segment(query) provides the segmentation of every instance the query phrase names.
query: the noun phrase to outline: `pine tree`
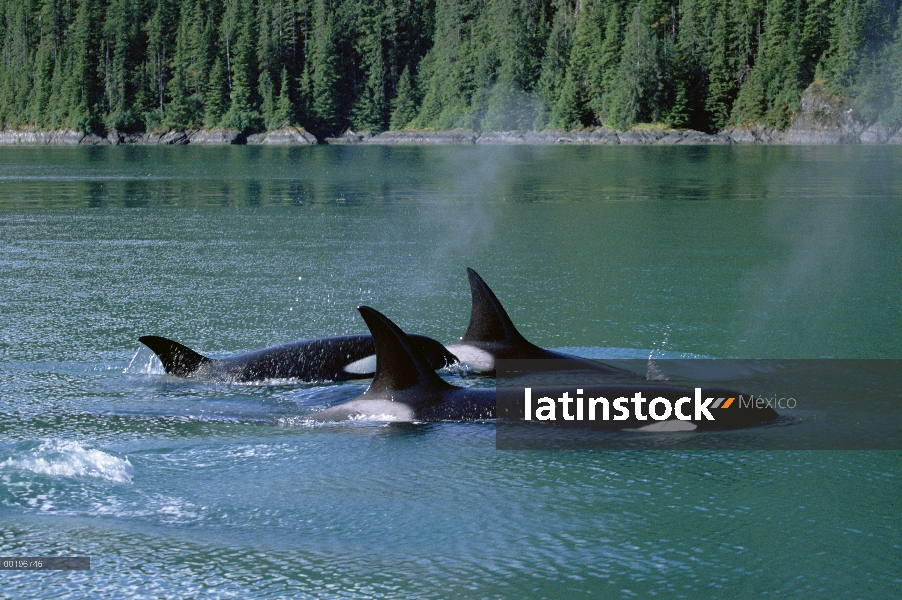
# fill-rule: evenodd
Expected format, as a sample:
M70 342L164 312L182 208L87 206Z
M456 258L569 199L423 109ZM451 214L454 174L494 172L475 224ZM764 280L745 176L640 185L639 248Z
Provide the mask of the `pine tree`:
M585 5L579 15L566 74L556 103L552 108L550 121L552 126L568 129L590 124L595 119L589 107L590 99L599 97L603 94L601 73L597 66L601 63L602 34L596 14L594 5Z
M167 85L167 89L170 100L169 104L165 107L163 124L166 128L177 130L196 128L201 125L201 112L202 102L200 96L192 85L191 76L192 49L191 45L190 20L183 18L179 24L171 70L172 76ZM183 12L190 10L190 6L184 6Z
M883 123L892 127L902 127L902 15L897 20L897 25L894 42L886 56L886 71L889 75L888 79L889 89L889 99L887 108L880 114L879 120Z
M611 105L610 124L616 128L625 129L639 122L656 122L660 114L661 76L657 53L657 40L652 33L649 22L650 14L649 7L641 1L634 9L624 39L618 81L611 93Z
M257 90L261 99L260 112L262 118L266 129L271 129L276 128L273 126L276 119L276 99L273 80L267 70L262 70L259 79Z
M722 8L717 11L712 35L708 81L708 93L705 103L705 109L710 120L710 129L716 131L722 129L729 121L733 98L733 69L730 63L726 17Z
M102 99L102 83L99 77L100 50L101 46L98 33L101 29L100 8L98 0L82 0L78 8L73 25L71 53L69 57L68 78L64 86L64 92L70 99L66 119L66 124L76 130L87 132L99 129L101 125L100 103Z
M226 74L222 59L218 55L214 60L209 75L209 79L207 83L203 101L203 120L205 127L210 128L217 126L221 121L228 107L227 99L228 95L228 87Z
M352 108L352 124L356 130L381 131L385 128L388 106L386 87L387 74L383 36L386 26L386 20L380 4L374 2L362 5L356 19L357 37L355 46L360 58L359 64L363 74L362 82L358 87L357 97Z
M572 8L563 0L555 0L555 10L542 61L542 70L537 84L537 88L542 104L534 126L538 129L556 125L560 120L560 109L552 116L551 111L553 107L557 107L566 76L572 44L572 34L575 28L572 17Z
M829 37L831 26L831 17L830 12L831 0L812 0L806 9L798 50L801 56L801 64L804 78L810 80L814 78L817 65L821 60L829 45Z
M801 92L809 83L800 79L801 59L796 52L800 33L798 25L798 4L793 0L769 0L756 60L747 83L740 89L734 110L734 121L759 121L778 128L788 127L792 115L797 109Z
M236 8L234 14L234 45L230 49L230 102L228 110L222 119L222 125L227 128L243 131L255 130L262 125L260 115L256 108L254 100L254 82L258 81L255 71L256 64L253 41L255 35L253 14L250 0L236 0Z
M146 37L141 27L141 19L140 6L133 0L112 0L106 12L106 19L104 25L104 55L103 59L104 83L104 120L106 128L133 131L143 128L143 123L135 108L143 82L141 76L141 64L145 57Z
M405 66L398 83L396 96L392 102L392 111L390 123L391 130L399 130L404 128L416 117L417 111L416 92L413 86L413 80L410 73L409 67Z
M610 122L612 115L612 91L614 90L620 67L622 39L622 24L619 4L612 2L609 7L606 15L604 35L600 45L598 63L596 67L598 73L597 77L599 82L597 91L590 101L590 105L595 115L595 119L601 123Z
M338 62L335 50L333 20L325 0L315 0L313 6L313 31L309 56L310 72L310 103L309 108L310 128L319 135L335 133L339 122L337 111L336 85L339 79Z
M288 74L287 68L283 67L280 78L281 82L280 92L277 100L276 109L273 118L267 125L267 129L274 129L294 123L294 108L291 98L291 92L290 77Z
M27 1L0 6L5 9L0 15L0 22L6 26L0 30L0 39L3 43L2 50L2 67L0 67L0 125L4 124L9 127L17 127L23 124L23 116L33 89L32 79L34 70L31 49L35 32L32 3Z

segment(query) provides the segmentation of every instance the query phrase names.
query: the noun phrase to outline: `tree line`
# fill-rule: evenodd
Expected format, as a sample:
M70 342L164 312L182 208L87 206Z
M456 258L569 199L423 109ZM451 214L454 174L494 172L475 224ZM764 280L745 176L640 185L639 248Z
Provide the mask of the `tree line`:
M899 0L0 0L0 127L9 128L141 131L223 127L251 132L295 123L321 136L352 129L376 131L407 128L510 130L570 129L604 124L621 130L642 122L709 131L751 122L782 128L788 125L803 92L816 78L851 105L861 120L902 126L902 23Z

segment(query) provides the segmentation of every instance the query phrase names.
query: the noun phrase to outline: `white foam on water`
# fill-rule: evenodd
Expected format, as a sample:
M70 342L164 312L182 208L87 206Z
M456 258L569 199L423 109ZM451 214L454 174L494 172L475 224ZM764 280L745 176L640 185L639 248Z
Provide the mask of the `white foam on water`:
M121 458L97 449L86 448L76 441L54 440L45 440L25 458L10 458L0 463L0 467L13 468L51 476L70 477L94 477L118 483L126 483L131 481L133 474L133 468L127 457Z

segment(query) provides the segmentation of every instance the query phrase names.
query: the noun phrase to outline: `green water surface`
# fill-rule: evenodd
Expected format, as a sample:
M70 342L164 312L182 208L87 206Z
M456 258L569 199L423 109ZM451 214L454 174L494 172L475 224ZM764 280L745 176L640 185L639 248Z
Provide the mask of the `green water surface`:
M465 267L475 267L498 295L522 333L534 343L592 357L902 358L902 147L316 147L310 148L78 147L74 148L0 148L0 556L90 555L91 572L0 572L0 595L7 597L255 597L375 598L780 597L895 598L902 593L901 452L508 452L495 450L493 423L310 427L306 414L360 393L367 383L217 385L168 377L136 338L148 334L168 336L215 357L306 337L365 332L356 305L373 305L406 329L452 343L466 328L470 302Z

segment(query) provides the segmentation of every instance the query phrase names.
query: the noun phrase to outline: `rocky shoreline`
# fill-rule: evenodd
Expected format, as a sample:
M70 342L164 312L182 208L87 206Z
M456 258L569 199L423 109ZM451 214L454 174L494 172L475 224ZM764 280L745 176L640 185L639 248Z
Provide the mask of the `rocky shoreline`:
M259 145L315 145L319 142L314 136L302 128L288 127L257 134L245 135L241 131L225 129L159 132L147 133L129 133L114 131L103 133L83 133L70 130L51 131L33 130L16 130L0 131L0 145L175 145L229 145L236 144Z
M348 132L341 136L318 140L310 133L300 128L287 128L246 136L237 131L227 130L172 131L168 132L128 134L119 132L97 133L82 133L71 130L51 131L29 130L0 131L0 146L89 145L315 145L322 143L332 145L735 145L834 145L839 144L902 145L902 130L878 125L868 127L828 128L801 128L793 126L785 132L761 127L729 129L712 135L696 131L645 127L624 131L600 127L593 130L524 132L512 131L502 132L459 129L447 131L415 130L388 131L377 134Z
M0 145L223 145L236 144L259 145L316 145L321 143L337 145L666 145L834 145L839 144L902 145L902 128L892 128L878 124L867 125L855 120L854 111L817 84L813 84L801 98L799 112L788 129L783 131L757 126L728 129L711 135L693 130L641 126L625 131L618 131L605 127L575 131L549 130L536 132L456 130L444 131L420 130L386 131L378 134L348 131L343 135L319 140L303 128L288 126L262 133L246 135L236 130L221 129L148 133L126 133L114 131L103 133L80 133L72 130L52 131L28 130L0 131Z

